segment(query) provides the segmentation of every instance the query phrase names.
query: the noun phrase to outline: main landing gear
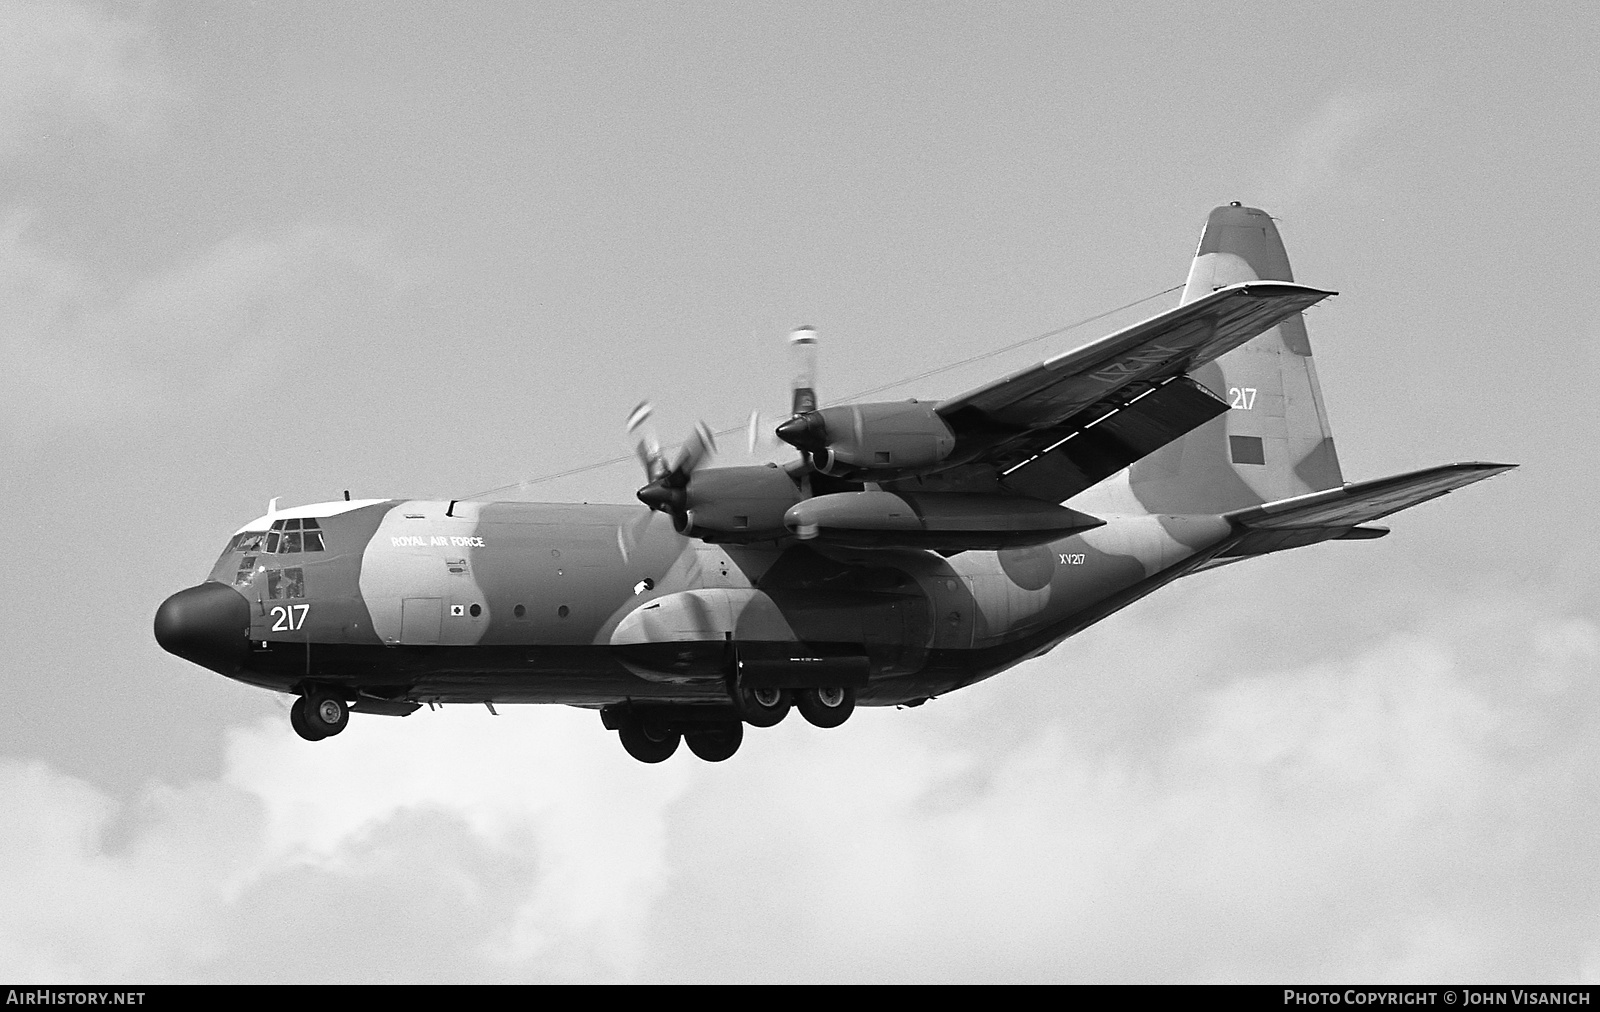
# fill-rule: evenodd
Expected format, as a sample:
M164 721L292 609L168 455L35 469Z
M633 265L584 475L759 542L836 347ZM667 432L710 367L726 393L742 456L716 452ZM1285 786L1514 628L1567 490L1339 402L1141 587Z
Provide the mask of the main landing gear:
M853 687L771 688L736 684L730 686L731 709L725 705L623 704L602 708L601 713L605 728L617 731L622 745L631 756L644 763L660 763L671 757L682 743L697 757L707 762L721 762L735 755L742 742L746 725L759 728L775 726L794 708L812 725L829 729L843 724L855 710L857 692Z
M820 728L834 728L845 722L853 712L856 699L855 688L838 686L795 688L752 687L739 675L730 688L730 695L740 717L744 722L756 727L771 727L782 721L793 705L810 724Z
M742 721L758 728L775 726L786 717L791 707L792 700L789 690L778 688L751 688L740 677L730 689L730 694L739 717Z
M855 707L856 691L850 687L817 687L795 690L794 702L802 717L815 726L821 728L832 728L843 724L851 715Z
M626 751L638 761L654 764L664 761L676 752L681 741L687 744L691 752L704 761L721 762L735 754L743 740L743 723L718 716L714 710L708 714L695 709L609 707L601 711L606 728L616 730Z
M320 690L311 690L295 700L290 712L291 726L302 738L311 741L317 741L340 733L349 722L349 706L341 696L329 694Z

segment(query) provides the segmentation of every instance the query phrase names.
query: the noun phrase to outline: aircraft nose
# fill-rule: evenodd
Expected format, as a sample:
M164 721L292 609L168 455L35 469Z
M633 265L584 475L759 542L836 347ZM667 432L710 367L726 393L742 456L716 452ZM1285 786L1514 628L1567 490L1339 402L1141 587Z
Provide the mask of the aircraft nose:
M235 672L248 656L249 604L245 597L230 587L219 583L209 582L177 592L165 600L157 611L154 622L154 634L159 645L170 653L224 674Z

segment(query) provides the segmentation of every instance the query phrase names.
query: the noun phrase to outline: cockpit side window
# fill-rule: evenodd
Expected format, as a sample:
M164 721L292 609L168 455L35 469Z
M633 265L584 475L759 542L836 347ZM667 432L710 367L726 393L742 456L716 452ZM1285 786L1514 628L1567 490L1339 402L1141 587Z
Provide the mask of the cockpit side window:
M300 599L305 597L303 569L297 567L280 570L270 570L266 573L268 585L268 597L273 600L286 599Z

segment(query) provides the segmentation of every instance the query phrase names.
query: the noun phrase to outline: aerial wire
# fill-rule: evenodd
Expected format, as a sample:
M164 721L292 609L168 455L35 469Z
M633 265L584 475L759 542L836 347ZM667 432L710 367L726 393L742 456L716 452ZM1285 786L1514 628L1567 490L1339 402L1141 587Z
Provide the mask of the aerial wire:
M1177 284L1158 292L1034 336L969 357L828 401L827 406L845 403L970 365L1055 337L1182 289L1184 284ZM461 497L465 499L477 499L503 491L539 484L638 459L632 452L611 458L507 484ZM743 424L714 431L716 438L744 431ZM671 449L682 444L669 444L662 449Z

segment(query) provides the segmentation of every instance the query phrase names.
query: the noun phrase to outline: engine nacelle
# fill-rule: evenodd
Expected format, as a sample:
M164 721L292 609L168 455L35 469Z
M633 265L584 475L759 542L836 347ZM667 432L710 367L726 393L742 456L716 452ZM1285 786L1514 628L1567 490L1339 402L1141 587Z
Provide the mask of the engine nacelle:
M777 427L778 436L810 454L814 467L830 476L886 478L922 472L946 458L955 447L955 435L936 412L934 403L911 400L834 406L797 415Z
M787 533L783 519L787 510L801 500L799 489L784 470L771 464L763 465L699 469L692 474L683 495L683 508L672 512L678 532L710 542L749 542L779 538Z

